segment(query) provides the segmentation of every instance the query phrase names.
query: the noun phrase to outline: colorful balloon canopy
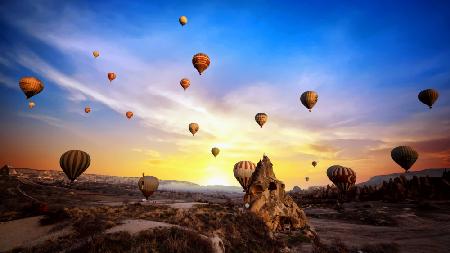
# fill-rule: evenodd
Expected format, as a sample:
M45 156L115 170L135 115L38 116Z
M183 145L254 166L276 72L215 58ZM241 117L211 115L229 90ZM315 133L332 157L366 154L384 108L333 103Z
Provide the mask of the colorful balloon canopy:
M186 78L182 78L184 79L181 79L180 83L181 87L185 90L190 86L190 80Z
M100 54L99 51L95 50L94 52L93 50L93 55L95 58L99 57Z
M211 151L211 152L214 156L215 157L219 154L220 150L219 148L215 147L213 147Z
M111 72L107 74L108 78L110 81L111 83L112 81L112 80L116 79L117 75L113 72Z
M28 105L29 109L33 109L31 108L35 107L35 103L31 101L28 103Z
M150 176L145 176L143 172L143 176L139 179L138 184L138 186L145 198L148 200L149 197L157 190L159 185L159 181L156 177Z
M91 112L91 108L87 106L86 108L85 106L85 110L84 108L85 113L90 113Z
M350 168L338 165L333 165L327 169L327 175L330 180L335 184L342 193L346 192L349 188L355 184L356 180L356 173Z
M234 166L233 173L234 171L234 176L239 182L245 191L247 190L250 183L251 177L256 168L256 166L253 162L249 161L241 161L237 163Z
M432 89L428 89L421 91L418 95L418 99L424 104L428 105L431 110L433 104L435 103L439 96L439 94L436 90Z
M22 77L19 81L19 86L26 96L27 99L31 98L32 96L36 95L41 92L44 88L44 84L38 79L34 77Z
M129 111L126 112L126 116L129 120L130 119L133 117L133 112Z
M187 24L188 20L186 16L181 16L179 19L179 23L183 26Z
M190 123L189 126L189 130L192 134L194 137L195 133L197 133L199 129L199 125L196 123Z
M89 154L83 151L79 150L70 150L66 152L60 157L60 166L66 175L72 182L79 176L89 167L90 163L90 158Z
M263 125L267 122L268 118L267 114L263 113L257 113L255 116L255 120L258 124L262 128Z
M195 55L194 54L192 61L193 64L195 68L196 68L200 75L208 68L210 64L210 60L209 56L203 53L199 53Z
M317 163L317 161L312 161L313 168L314 167L316 167Z
M406 171L408 171L416 161L417 160L419 156L418 152L413 149L412 147L406 146L399 146L393 149L392 148L391 155L392 159Z
M307 91L301 94L303 95L300 96L300 100L303 105L311 112L311 110L317 102L318 100L318 94L314 91Z

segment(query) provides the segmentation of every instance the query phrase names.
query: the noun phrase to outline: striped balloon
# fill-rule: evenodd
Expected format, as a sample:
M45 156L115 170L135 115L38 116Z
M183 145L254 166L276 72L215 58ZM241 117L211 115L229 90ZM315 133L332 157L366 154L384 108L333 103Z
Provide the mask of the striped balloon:
M190 85L190 80L186 78L183 78L180 82L180 84L185 91Z
M38 79L34 77L22 77L19 81L19 86L26 96L27 98L28 99L37 94L41 92L44 88L44 86L42 82Z
M254 171L255 171L256 165L250 161L240 161L234 165L234 169L233 170L235 178L239 181L244 190L247 190L248 186L249 186L251 177Z
M69 150L62 155L60 159L60 167L61 167L63 171L72 182L79 176L89 167L90 163L90 156L86 152L79 150Z
M138 182L138 186L141 191L147 200L158 188L159 184L159 180L155 177L151 176L144 176L144 174L143 173L143 177L140 178Z
M263 125L267 122L268 118L267 114L263 113L257 113L255 116L255 120L258 124L262 128Z
M197 131L198 133L199 127L200 126L196 123L190 123L189 126L189 130L192 134L194 136Z
M307 91L303 93L302 94L300 98L301 103L311 112L311 110L317 102L318 100L318 94L314 91Z
M406 171L408 171L416 161L418 159L419 155L412 147L406 146L399 146L393 149L392 148L391 155L392 159Z
M210 63L210 61L209 56L203 53L199 53L195 55L194 54L192 61L193 64L195 68L196 68L200 75L209 67Z
M428 89L421 91L418 95L418 99L424 104L428 105L431 110L432 106L435 102L438 99L439 95L437 91L432 89Z
M355 184L356 180L356 173L350 168L345 167L338 165L333 165L327 169L327 175L330 180L336 185L341 192L346 192L349 188Z

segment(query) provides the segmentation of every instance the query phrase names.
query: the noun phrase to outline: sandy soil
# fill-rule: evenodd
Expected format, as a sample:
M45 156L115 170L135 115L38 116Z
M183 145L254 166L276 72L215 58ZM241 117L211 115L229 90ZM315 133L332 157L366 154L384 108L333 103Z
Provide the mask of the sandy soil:
M122 224L111 228L105 231L105 233L113 233L121 231L125 231L131 233L129 234L134 234L148 229L160 227L168 227L175 226L175 225L163 222L150 221L148 220L136 219L130 220L124 220Z
M7 222L0 222L0 252L7 251L19 246L24 247L32 246L37 245L47 240L52 240L67 235L71 233L71 228L65 228L59 231L51 232L55 225L42 226L38 223L42 216L37 216L35 217L25 218Z
M399 245L401 252L417 253L422 252L449 252L450 246L450 223L444 223L428 218L419 217L411 213L397 215L399 222L399 226L374 226L370 225L354 224L343 221L326 219L309 218L310 223L315 229L324 243L330 243L337 238L341 240L347 245L351 247L361 246L366 244L395 243Z

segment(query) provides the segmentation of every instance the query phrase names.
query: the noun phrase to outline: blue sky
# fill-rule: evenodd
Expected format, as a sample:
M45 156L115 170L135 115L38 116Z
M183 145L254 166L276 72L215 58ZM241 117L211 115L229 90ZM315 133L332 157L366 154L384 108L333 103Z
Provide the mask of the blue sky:
M90 150L100 159L90 169L92 173L131 175L150 169L160 178L177 179L178 174L198 183L208 183L203 175L220 171L225 184L235 184L229 169L239 159L258 160L263 152L268 152L284 166L280 170L289 186L308 174L317 179L314 183L327 183L323 171L295 170L307 166L313 158L324 162L324 166L339 163L353 167L363 179L379 173L399 170L390 159L388 150L397 145L410 144L422 151L417 168L450 166L450 70L450 3L434 1L376 1L282 1L134 1L130 4L123 1L3 1L0 5L0 51L0 88L2 132L0 136L8 148L0 160L20 166L58 169L58 156L71 147ZM18 88L18 78L32 74L45 82L45 91L33 98L37 105L32 111L28 110L24 96ZM417 92L427 88L437 89L441 95L432 111L417 101ZM191 63L192 56L198 52L208 53L212 64L202 77L197 74ZM299 95L308 89L319 92L319 101L311 114L299 103ZM194 140L186 133L187 124L193 121L200 122L203 135ZM258 133L253 118L257 112L269 113L269 123ZM212 145L222 146L223 161L211 165L209 150ZM183 76L189 78L193 85L184 93L178 83ZM192 169L189 176L177 172L179 163ZM189 22L183 28L177 23L180 15L187 15ZM133 121L125 121L123 113L131 109L135 114ZM110 84L105 73L115 71L119 77ZM88 104L94 111L86 116L82 110ZM100 50L99 59L92 58L92 50ZM108 156L125 157L112 163ZM133 169L122 169L125 164L132 164ZM43 142L48 146L48 150L39 149ZM207 159L199 154L206 149ZM23 149L36 156L25 155Z

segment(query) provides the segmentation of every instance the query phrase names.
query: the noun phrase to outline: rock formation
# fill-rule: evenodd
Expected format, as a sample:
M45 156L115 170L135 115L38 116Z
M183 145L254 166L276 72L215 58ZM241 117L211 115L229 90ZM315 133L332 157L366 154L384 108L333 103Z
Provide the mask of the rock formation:
M252 212L261 218L269 229L270 231L277 232L277 231L294 230L309 228L306 216L302 209L300 209L290 196L285 193L285 186L283 182L277 179L273 171L273 166L269 158L264 155L263 159L258 162L256 169L252 176L250 185L244 197L244 201L250 212Z

